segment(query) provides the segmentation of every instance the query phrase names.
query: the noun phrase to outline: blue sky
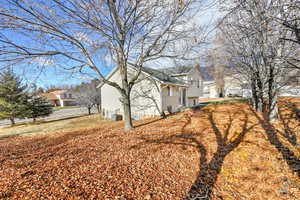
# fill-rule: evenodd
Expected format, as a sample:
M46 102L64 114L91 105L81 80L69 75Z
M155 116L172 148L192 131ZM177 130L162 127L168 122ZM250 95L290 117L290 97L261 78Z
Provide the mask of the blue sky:
M27 67L23 65L18 65L13 67L14 72L21 76L23 80L26 84L30 84L34 83L35 84L39 87L45 88L48 86L53 85L57 86L66 85L76 85L90 80L95 78L97 77L93 74L88 74L84 75L76 73L72 73L69 71L63 70L57 67L51 66L41 67L37 66L33 67ZM105 70L104 70L103 74L106 75L111 71L109 69Z
M42 67L37 65L39 64L35 62L36 63L25 64L27 63L16 65L14 67L14 71L22 77L27 84L34 83L40 87L46 87L50 85L57 85L55 86L64 85L73 85L78 84L89 79L92 79L97 77L91 70L87 70L88 75L77 74L73 74L68 71L62 69L58 67L52 66L48 66ZM204 13L198 14L200 15L193 19L192 20L196 23L205 24L209 23L213 23L220 15L214 7ZM35 38L32 38L32 41L28 40L28 38L25 40L22 39L22 35L19 35L15 33L9 33L8 35L13 38L17 38L18 42L28 45L32 45ZM111 68L106 68L103 66L105 62L97 59L100 63L96 63L102 71L103 75L107 75L111 70ZM159 68L159 65L164 66L171 66L167 63L172 63L165 60L161 60L158 64L158 66L153 66L153 67ZM64 63L61 59L59 63ZM67 60L65 63L67 64Z

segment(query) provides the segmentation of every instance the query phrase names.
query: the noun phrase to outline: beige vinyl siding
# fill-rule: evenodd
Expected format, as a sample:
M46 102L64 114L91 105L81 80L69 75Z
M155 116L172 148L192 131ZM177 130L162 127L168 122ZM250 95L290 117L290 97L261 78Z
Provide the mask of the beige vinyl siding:
M172 111L174 111L181 106L180 101L180 95L181 95L179 91L179 87L175 86L171 86L163 85L162 88L162 109L165 111L167 111L169 105L170 106L172 107ZM171 96L168 95L168 87L172 90L171 92Z
M153 82L154 80L149 81L145 80L141 81L134 86L131 93L131 101L132 117L137 119L142 118L148 116L159 115L159 112L156 107L153 101L154 99L161 110L161 104L160 85L157 81L159 91ZM120 101L121 95L117 89L105 83L101 88L102 109L104 110L106 117L111 117L112 114L123 114L123 109L122 105ZM111 76L110 81L116 82L121 85L121 78L119 70ZM148 95L154 98L151 100L147 98L143 98L139 95L142 90L147 90L152 87L151 93ZM139 79L144 79L146 75L141 75ZM129 76L130 79L130 73Z
M201 75L199 71L194 69L190 71L187 77L188 82L189 86L188 90L187 91L187 96L190 97L199 97L203 96L203 83Z
M144 74L143 74L139 77L143 80L134 85L131 93L132 113L135 118L140 118L143 116L147 116L160 115L159 111L161 110L161 99L160 90L161 92L160 84L159 82L152 78L146 78Z
M102 108L105 115L105 117L111 117L111 114L117 113L122 114L123 112L122 104L121 104L120 100L121 96L118 90L115 88L107 84L104 84L101 88L101 96ZM119 71L116 71L110 79L110 81L115 82L116 82L119 84L121 83L121 79Z

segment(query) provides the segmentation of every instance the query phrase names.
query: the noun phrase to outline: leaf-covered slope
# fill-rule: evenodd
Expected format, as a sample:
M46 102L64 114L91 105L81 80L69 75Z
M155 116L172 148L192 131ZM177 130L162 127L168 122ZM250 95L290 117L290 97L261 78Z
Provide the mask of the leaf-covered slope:
M299 125L287 104L281 106L282 121L275 124L265 123L262 116L252 111L249 106L243 103L212 105L207 107L200 111L189 111L171 116L166 119L150 119L136 122L136 129L128 133L122 133L122 122L99 124L99 128L87 129L83 131L61 132L46 136L24 137L9 138L0 140L0 199L40 199L44 198L61 199L189 199L196 197L210 196L214 199L287 199L300 198L299 187L300 189L299 173L297 166L299 159ZM293 105L300 106L289 101Z

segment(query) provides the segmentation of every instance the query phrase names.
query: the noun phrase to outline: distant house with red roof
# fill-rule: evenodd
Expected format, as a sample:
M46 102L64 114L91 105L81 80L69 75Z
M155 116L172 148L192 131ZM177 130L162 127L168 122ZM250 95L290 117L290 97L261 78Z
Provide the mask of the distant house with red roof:
M44 97L54 106L62 106L60 107L68 106L72 106L76 105L75 99L73 97L71 92L67 90L55 90L47 93L43 93L40 95Z

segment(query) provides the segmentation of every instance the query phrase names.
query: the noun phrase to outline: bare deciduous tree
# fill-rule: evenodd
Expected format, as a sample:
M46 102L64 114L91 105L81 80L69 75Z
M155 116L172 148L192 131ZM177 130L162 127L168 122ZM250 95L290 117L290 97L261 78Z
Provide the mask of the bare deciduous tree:
M213 78L215 82L217 91L219 97L224 97L225 93L225 78L226 68L228 68L229 64L228 60L228 56L226 52L226 42L223 40L227 40L220 33L216 33L216 37L213 41L213 45L212 48L207 51L205 56L207 64L211 67L209 74L210 72L210 74Z
M147 77L139 81L143 84L136 83L138 84L135 85L139 88L137 89L133 88L132 97L132 102L133 107L137 110L146 110L150 109L155 110L159 113L162 118L166 117L164 111L160 109L159 103L155 97L157 97L157 93L161 93L160 88L156 80L154 80L150 77Z
M191 26L190 20L196 13L202 9L205 1L201 0L122 0L46 0L36 1L6 0L0 2L0 61L14 63L28 61L58 66L64 69L82 73L94 72L105 83L117 89L121 94L124 111L125 131L132 129L130 93L139 76L142 68L146 63L163 58L182 58L202 41L199 27ZM114 82L106 79L103 66L116 66L120 69L121 83ZM129 74L128 69L129 63L137 69L133 74Z
M254 0L246 1L236 1L236 2L229 14L223 22L221 29L226 36L230 44L227 49L231 56L231 60L235 65L235 73L238 73L243 81L248 84L252 91L252 100L254 105L257 110L266 113L269 120L277 119L278 115L277 99L280 89L285 83L285 77L291 72L284 66L288 65L285 61L289 56L293 49L289 47L287 41L281 39L288 35L287 29L282 29L281 25L271 16L278 16L281 12L280 1L275 0L267 1Z
M101 112L100 108L101 102L101 96L100 89L97 88L97 85L100 83L96 81L92 81L91 83L83 83L72 89L72 93L74 97L77 104L88 109L88 113L89 115L91 114L91 110L93 107L97 107L99 113Z
M280 8L280 12L279 13L274 15L274 13L270 14L270 18L271 17L283 26L282 28L286 28L289 30L289 34L282 36L282 39L287 40L291 42L296 43L300 46L300 2L297 0L276 0L276 5Z

